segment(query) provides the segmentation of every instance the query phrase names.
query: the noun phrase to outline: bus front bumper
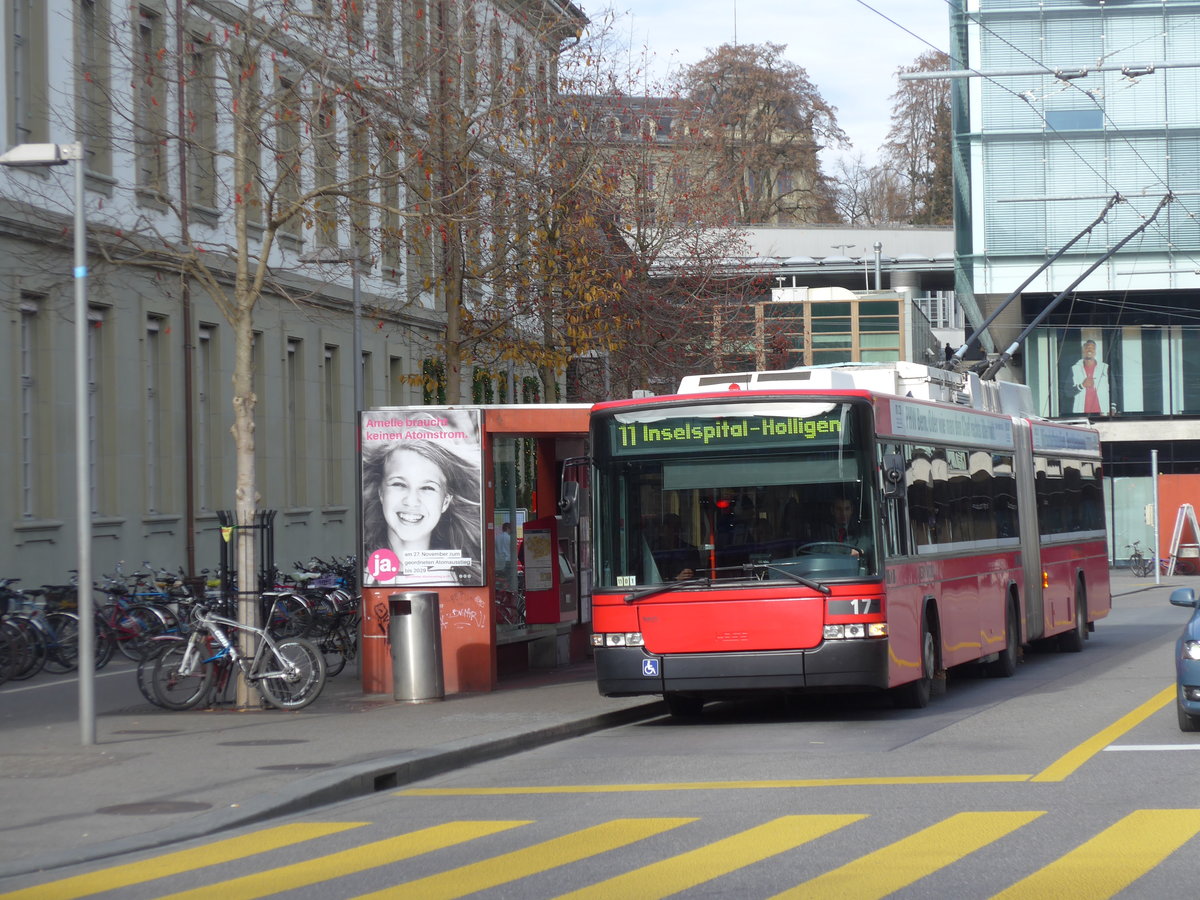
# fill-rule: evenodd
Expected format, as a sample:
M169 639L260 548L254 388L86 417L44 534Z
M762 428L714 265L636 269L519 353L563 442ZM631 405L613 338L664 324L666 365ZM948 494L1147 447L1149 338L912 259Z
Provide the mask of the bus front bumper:
M639 647L603 647L594 650L599 692L605 696L626 696L675 692L714 695L727 692L766 691L811 691L879 689L888 687L888 642L886 638L860 640L828 641L813 649L787 651L654 655Z

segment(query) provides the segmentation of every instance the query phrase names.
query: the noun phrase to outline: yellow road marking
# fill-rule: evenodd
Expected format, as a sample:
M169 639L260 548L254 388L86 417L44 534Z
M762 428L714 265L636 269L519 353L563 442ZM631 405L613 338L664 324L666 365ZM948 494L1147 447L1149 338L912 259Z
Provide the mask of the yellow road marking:
M529 821L475 821L447 823L307 860L303 862L258 872L242 877L170 895L158 900L204 900L211 897L219 897L223 900L249 900L307 886L423 854L528 824Z
M1137 810L1077 848L997 895L993 900L1040 900L1047 897L1086 897L1090 900L1101 900L1116 895L1200 832L1200 809Z
M70 900L141 883L243 858L314 839L361 827L367 823L353 822L349 823L299 823L270 828L188 850L175 852L137 862L125 864L0 895L0 900Z
M364 895L356 900L418 897L422 900L448 900L487 889L612 850L694 821L694 818L660 818L656 819L620 819L552 839L530 847Z
M784 816L697 849L674 856L562 896L557 900L606 900L613 897L636 897L640 900L655 900L669 896L811 841L865 818L858 814L830 815L813 814Z
M1031 782L1059 782L1064 780L1105 747L1132 729L1168 704L1175 696L1176 686L1171 685L1132 711L1069 751L1041 772L1031 778Z
M1027 774L1006 775L891 776L818 779L664 783L645 783L639 784L522 786L486 788L417 788L397 792L397 796L443 797L448 796L494 796L546 794L618 793L668 791L769 789L836 787L848 786L978 784L1013 783L1027 782L1031 776Z
M856 900L872 900L885 897L1001 838L1041 816L1045 812L967 812L957 814L932 826L778 895L774 898L852 897Z

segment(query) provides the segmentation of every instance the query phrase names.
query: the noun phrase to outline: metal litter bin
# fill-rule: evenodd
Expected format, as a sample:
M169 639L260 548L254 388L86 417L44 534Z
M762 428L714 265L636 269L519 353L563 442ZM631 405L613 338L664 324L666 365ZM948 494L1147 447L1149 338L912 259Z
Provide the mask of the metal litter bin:
M408 702L426 702L445 698L442 664L439 598L436 592L411 591L389 595L389 637L393 674L394 699Z

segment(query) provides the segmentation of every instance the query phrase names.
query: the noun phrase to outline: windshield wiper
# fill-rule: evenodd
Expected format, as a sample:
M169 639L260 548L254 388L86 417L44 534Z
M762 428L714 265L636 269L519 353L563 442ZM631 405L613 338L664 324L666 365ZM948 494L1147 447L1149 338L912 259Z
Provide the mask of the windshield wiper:
M757 578L756 569L769 569L780 573L798 583L827 595L832 592L828 586L791 572L784 568L766 563L749 563L745 564L705 569L708 575L668 582L625 595L624 602L628 604L655 595L671 592L682 588L700 585L711 587L713 583L711 575L722 572L739 572L751 578Z
M746 563L743 568L748 575L757 575L755 570L760 569L769 570L783 575L802 585L818 591L823 594L827 595L831 593L831 587L792 572L783 567L766 563Z
M681 588L700 584L710 586L712 582L710 577L703 576L669 582L625 595L624 602L628 604L650 596L670 592Z

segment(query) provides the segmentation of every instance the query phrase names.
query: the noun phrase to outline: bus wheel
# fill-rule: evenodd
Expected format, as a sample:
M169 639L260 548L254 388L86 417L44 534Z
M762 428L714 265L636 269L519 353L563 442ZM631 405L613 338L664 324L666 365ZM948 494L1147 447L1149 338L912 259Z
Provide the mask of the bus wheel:
M893 701L898 708L918 709L927 707L931 696L934 676L936 670L936 648L934 634L930 628L925 613L922 618L921 655L922 674L920 678L893 689Z
M1006 622L1006 647L999 655L997 659L987 665L987 674L992 677L1001 678L1006 678L1014 675L1018 664L1020 642L1016 608L1014 602L1010 600L1007 605Z
M700 697L676 693L665 693L664 697L670 716L677 718L697 718L701 716L705 701Z
M1075 603L1075 623L1071 631L1063 633L1058 636L1058 647L1061 652L1077 653L1083 651L1087 636L1087 611L1086 594L1082 582L1077 584Z

